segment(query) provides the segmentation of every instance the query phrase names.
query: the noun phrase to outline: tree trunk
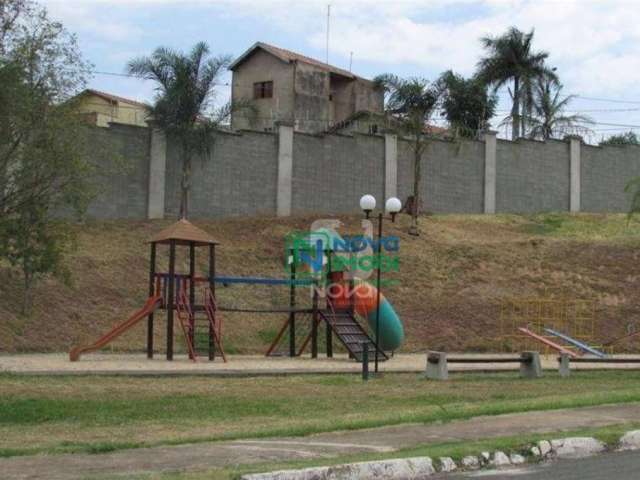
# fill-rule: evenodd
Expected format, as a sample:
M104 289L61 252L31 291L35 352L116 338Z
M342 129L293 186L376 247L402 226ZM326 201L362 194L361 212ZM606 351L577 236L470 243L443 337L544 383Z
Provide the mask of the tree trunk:
M412 235L419 236L418 221L421 199L420 194L421 172L421 161L422 147L420 139L418 137L414 146L414 183L413 187L414 205L412 212L412 221L408 233Z
M514 90L513 94L512 117L512 140L515 141L518 137L520 133L520 79L516 76L514 79Z
M32 305L32 275L23 269L23 277L24 281L23 290L22 315L26 316L31 313Z
M191 158L189 148L185 141L183 144L183 163L181 185L180 217L186 219L188 215L188 200L190 187L191 167Z

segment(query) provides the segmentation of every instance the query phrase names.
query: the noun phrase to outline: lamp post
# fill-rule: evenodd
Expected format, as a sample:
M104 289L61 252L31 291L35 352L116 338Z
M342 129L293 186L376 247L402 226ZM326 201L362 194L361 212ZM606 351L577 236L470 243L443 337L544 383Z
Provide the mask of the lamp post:
M381 283L381 248L384 214L383 210L378 213L378 227L376 249L377 262L376 283L377 295L375 325L375 361L374 372L378 373L379 330L380 305L381 295L380 291ZM364 213L366 218L369 219L376 206L376 199L372 195L366 194L361 197L360 202L360 206ZM385 211L390 214L391 221L395 222L396 215L401 209L401 201L395 197L390 197L385 204Z

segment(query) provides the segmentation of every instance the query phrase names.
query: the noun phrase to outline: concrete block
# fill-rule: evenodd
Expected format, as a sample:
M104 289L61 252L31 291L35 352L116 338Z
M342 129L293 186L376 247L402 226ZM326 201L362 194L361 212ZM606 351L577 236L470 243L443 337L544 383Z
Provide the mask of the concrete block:
M546 440L541 440L543 441L539 441L537 446L540 452L540 455L544 457L551 453L552 449L551 444L550 442Z
M427 352L426 373L426 378L436 380L447 380L448 378L447 353L431 351Z
M570 148L570 212L581 212L581 149L582 139L578 136L569 136Z
M292 195L293 155L293 145L294 131L292 126L282 125L278 125L278 147L277 190L276 210L278 216L290 216L292 207Z
M560 353L559 366L559 375L562 377L568 377L570 374L570 358L568 354L564 353L562 353L561 355Z
M498 468L511 465L510 459L509 458L504 452L500 451L495 451L492 458L490 463L497 468Z
M573 437L569 438L550 440L552 451L557 458L580 458L594 455L603 452L605 449L605 445L597 439L590 437Z
M243 475L240 480L368 480L372 478L386 480L400 479L413 480L421 479L435 473L432 461L429 457L416 457L413 458L366 462L339 465L327 467L308 468L304 469L277 471L265 473Z
M384 196L385 200L391 197L397 197L398 183L398 145L397 136L393 134L385 134L384 138L385 142L385 173Z
M480 460L475 456L466 456L462 458L461 463L462 467L466 469L476 469L480 468L481 464Z
M165 132L160 129L154 128L151 131L151 138L149 162L149 170L148 191L147 214L147 219L164 219L165 202L166 155L167 148Z
M457 465L456 464L451 457L440 457L439 459L440 469L438 469L442 472L452 472L456 470L457 469Z
M520 364L520 375L524 378L538 378L542 377L542 370L540 356L538 352L526 351L521 353L521 357L523 361Z
M484 176L484 213L492 214L496 212L496 164L497 142L497 132L493 131L487 131L484 136L485 140Z
M626 433L621 437L620 442L620 450L640 450L640 430L636 430L634 431L630 431Z

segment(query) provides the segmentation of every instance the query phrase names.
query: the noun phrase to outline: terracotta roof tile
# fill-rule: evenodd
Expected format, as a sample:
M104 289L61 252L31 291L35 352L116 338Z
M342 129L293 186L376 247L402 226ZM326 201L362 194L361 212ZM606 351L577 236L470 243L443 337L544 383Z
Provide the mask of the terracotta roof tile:
M146 104L134 100L119 96L93 89L85 89L80 95L87 94L92 94L110 101L128 103L134 105L141 106L139 107L150 108Z
M285 62L300 61L317 67L325 71L349 78L357 78L368 81L368 80L358 76L348 71L301 54L262 42L257 42L239 57L231 64L230 69L233 70L236 66L244 61L255 49L260 48L270 53Z
M214 244L219 244L208 233L194 225L186 219L182 219L164 229L152 237L148 242L153 243L168 244L171 240L175 240L177 244L184 245L194 242L198 246Z

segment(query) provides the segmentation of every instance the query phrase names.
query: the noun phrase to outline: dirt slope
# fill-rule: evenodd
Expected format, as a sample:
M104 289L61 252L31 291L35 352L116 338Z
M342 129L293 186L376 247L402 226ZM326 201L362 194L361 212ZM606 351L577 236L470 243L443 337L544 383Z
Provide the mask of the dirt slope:
M386 233L400 236L400 272L389 276L400 283L384 290L405 323L407 340L404 351L431 349L495 351L505 345L499 337L500 302L504 297L559 296L595 301L596 307L596 337L601 342L621 335L640 321L640 300L636 292L640 273L640 221L628 225L623 215L545 215L533 216L434 216L421 219L422 235L418 238L406 235L408 219L403 216L397 224L386 223ZM118 221L74 226L78 231L79 248L69 259L74 282L67 286L53 279L42 281L37 288L34 312L28 319L18 315L22 283L19 274L0 264L0 351L59 351L95 338L143 304L147 293L148 247L144 241L171 221L135 222ZM290 218L244 218L193 222L219 239L218 273L231 275L284 276L283 260L284 236L291 231L308 229L315 216ZM285 317L281 315L262 316L233 313L226 315L225 340L230 353L263 352ZM288 297L286 287L236 286L218 289L221 303L228 306L285 306ZM115 342L112 349L141 351L145 339L144 328L141 324ZM352 233L358 231L359 217L339 217ZM623 346L623 350L640 350L640 339ZM157 346L164 346L164 340L158 331ZM179 260L178 268L187 268L185 259ZM197 264L203 271L205 253ZM160 254L161 265L166 264L166 255ZM163 319L160 315L158 330L162 330Z

